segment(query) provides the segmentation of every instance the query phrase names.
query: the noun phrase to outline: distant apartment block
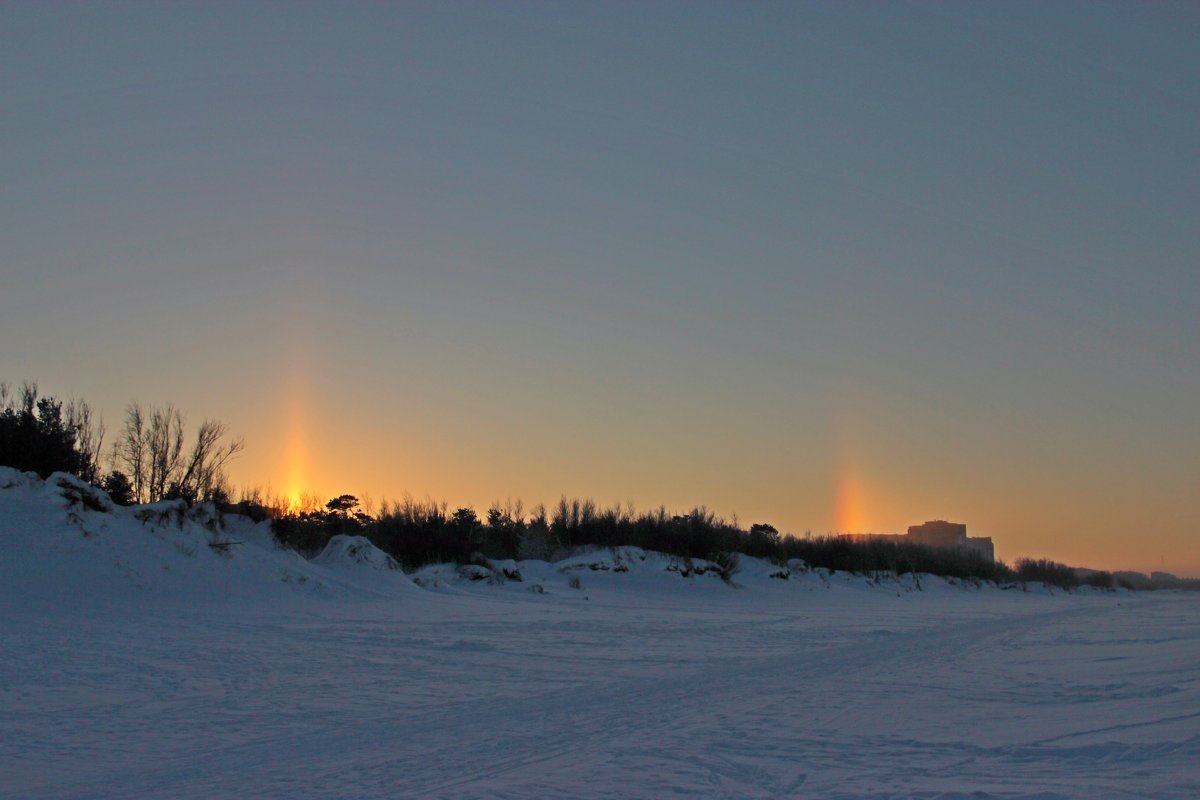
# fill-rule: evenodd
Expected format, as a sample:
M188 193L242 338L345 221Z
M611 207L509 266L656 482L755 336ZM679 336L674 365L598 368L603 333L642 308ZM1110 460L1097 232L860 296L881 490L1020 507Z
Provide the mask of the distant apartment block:
M967 525L941 520L935 520L908 527L907 534L842 534L846 538L856 541L892 541L898 543L915 544L930 547L964 549L974 551L987 561L994 562L994 546L991 537L967 537Z

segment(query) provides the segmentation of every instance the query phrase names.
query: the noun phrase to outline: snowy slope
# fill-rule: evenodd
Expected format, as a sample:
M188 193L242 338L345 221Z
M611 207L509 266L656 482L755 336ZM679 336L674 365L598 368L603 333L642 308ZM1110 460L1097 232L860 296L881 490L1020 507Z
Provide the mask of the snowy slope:
M0 470L0 798L770 797L1195 798L1200 790L1200 609L1195 595L1025 592L955 586L936 579L878 585L792 566L785 581L776 566L744 558L732 585L671 558L630 548L581 554L562 562L498 563L474 573L442 564L406 577L366 541L345 536L310 563L274 547L265 528L234 520L215 534L204 511L108 509L67 477L41 482Z
M385 582L346 574L344 559L335 554L311 562L275 546L268 523L255 524L237 515L220 518L211 506L187 509L176 500L126 508L113 505L103 492L61 472L42 482L35 476L0 466L0 528L5 553L0 569L6 599L18 597L24 605L59 605L133 603L185 601L191 603L285 599L297 594L333 597L414 588L401 572L393 572Z

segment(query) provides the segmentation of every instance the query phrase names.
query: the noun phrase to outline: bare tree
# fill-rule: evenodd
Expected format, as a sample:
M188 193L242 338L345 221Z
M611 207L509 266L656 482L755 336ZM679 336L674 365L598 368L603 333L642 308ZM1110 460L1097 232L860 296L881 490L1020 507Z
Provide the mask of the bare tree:
M149 502L154 502L165 497L180 469L184 446L183 416L171 403L163 407L151 410L147 437Z
M17 402L17 410L21 413L30 416L34 415L38 397L38 383L30 381L23 381L16 398Z
M132 493L135 503L147 502L147 459L146 424L145 415L139 403L132 402L126 406L123 426L118 441L114 444L113 459L116 465L123 468L132 485Z
M181 475L173 484L180 495L191 500L208 499L224 484L224 468L228 461L244 449L244 440L238 437L222 443L227 434L226 426L221 421L205 419L196 432L195 440Z
M206 419L196 431L194 442L189 449L185 449L185 429L183 415L172 405L144 410L137 402L127 405L123 429L114 449L114 460L130 478L135 498L138 502L154 502L169 496L180 497L190 502L211 499L216 492L224 489L224 468L229 461L244 449L244 442L240 437L226 441L227 429L220 421Z
M76 451L79 457L79 477L91 484L98 484L101 473L100 459L106 430L102 416L95 415L88 402L74 397L68 404L66 410L66 426L74 431Z

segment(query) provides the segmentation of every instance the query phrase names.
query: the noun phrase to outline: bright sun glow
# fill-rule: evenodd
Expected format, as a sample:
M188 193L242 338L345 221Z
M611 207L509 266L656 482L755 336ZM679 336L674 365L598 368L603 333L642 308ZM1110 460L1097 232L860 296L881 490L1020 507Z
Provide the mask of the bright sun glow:
M842 464L837 479L835 503L835 523L838 531L844 533L854 533L863 532L865 520L862 483L851 467Z
M865 533L866 518L864 486L860 466L861 462L860 451L855 444L856 425L851 414L844 411L834 421L836 470L835 476L833 516L836 530L841 533Z
M285 476L284 493L293 511L298 509L307 490L307 482L309 478L307 441L304 432L289 420L286 443L282 451L282 472Z
M294 367L290 370L288 379L283 382L284 394L281 404L284 411L283 443L280 449L280 461L277 474L284 476L283 491L292 511L298 511L302 506L304 497L309 492L312 476L309 435L311 428L310 400L312 391L306 370L302 368L303 356L303 347L300 343L300 337L296 337L290 356Z

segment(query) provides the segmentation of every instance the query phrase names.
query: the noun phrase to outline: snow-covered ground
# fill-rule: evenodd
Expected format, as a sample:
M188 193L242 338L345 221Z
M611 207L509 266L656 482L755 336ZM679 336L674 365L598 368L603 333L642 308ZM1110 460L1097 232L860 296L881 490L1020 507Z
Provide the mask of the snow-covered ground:
M505 564L475 580L448 565L406 576L362 540L340 540L313 562L273 548L267 528L236 520L214 534L203 511L109 509L66 477L40 482L0 468L0 798L785 797L1196 798L1200 791L1200 596L1177 593L1061 593L953 586L934 578L877 584L793 568L785 581L776 567L744 558L732 587L711 573L681 578L679 561L635 550L586 554L566 562Z

